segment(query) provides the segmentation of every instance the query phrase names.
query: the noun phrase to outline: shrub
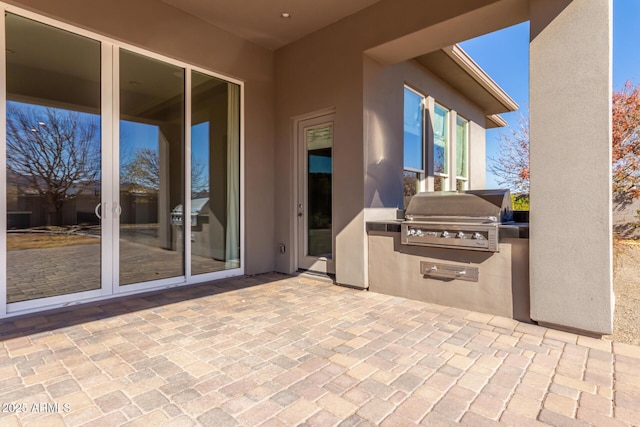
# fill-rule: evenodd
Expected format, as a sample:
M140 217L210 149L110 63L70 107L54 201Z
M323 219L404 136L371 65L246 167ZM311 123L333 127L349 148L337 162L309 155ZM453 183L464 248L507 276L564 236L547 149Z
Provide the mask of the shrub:
M528 194L521 194L519 195L511 194L512 208L513 210L522 211L530 211L530 198Z

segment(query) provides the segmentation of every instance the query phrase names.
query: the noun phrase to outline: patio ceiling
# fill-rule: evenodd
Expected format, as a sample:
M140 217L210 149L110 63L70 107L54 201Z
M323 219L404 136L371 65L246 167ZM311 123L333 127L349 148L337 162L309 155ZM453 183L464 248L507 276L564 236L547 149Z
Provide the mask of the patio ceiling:
M313 1L279 0L245 0L238 2L234 2L226 0L160 0L165 3L197 17L268 49L274 50L303 37L330 24L376 3L381 0L331 0ZM284 18L280 15L285 12L290 14L290 18Z

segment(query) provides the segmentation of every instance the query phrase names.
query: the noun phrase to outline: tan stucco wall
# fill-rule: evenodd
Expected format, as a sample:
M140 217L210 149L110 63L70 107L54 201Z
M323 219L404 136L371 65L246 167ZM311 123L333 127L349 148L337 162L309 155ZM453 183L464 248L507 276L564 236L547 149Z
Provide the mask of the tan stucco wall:
M368 240L370 291L392 295L513 318L529 322L528 254L528 239L505 239L499 246L500 252L496 253L445 249L402 245L400 241L400 233L380 232L369 232ZM459 280L444 280L431 278L422 274L420 268L421 261L425 261L465 268L478 268L479 276L478 282Z
M292 272L294 268L295 250L294 229L297 219L295 215L295 193L293 117L332 107L335 108L333 160L333 171L334 187L333 198L334 212L333 227L336 238L334 259L338 260L344 254L349 254L350 265L338 262L336 274L346 283L363 270L363 247L357 237L364 224L361 214L363 185L362 140L362 76L361 55L348 44L342 42L349 33L346 27L340 31L315 33L301 41L276 52L276 198L276 240L291 249L275 258L277 271Z
M43 0L14 0L9 3L96 33L244 81L245 141L245 196L244 203L246 219L245 238L246 261L245 266L246 273L256 273L274 270L274 175L273 160L274 146L273 77L274 53L243 40L204 21L158 1L148 0L120 0L98 1L74 0L57 1Z
M612 287L611 150L611 0L537 0L531 2L530 84L531 252L531 317L539 322L604 334L612 333L613 301Z
M387 37L378 39L376 45L368 47L367 55L384 64L398 63L428 52L526 21L529 16L529 0L479 0L447 2L436 0L427 1L421 0L402 1L398 0L387 0L377 4L371 11L379 12L378 26L387 32Z
M421 65L414 61L407 61L397 64L384 66L365 56L364 61L364 98L363 102L364 122L365 179L364 200L365 208L390 207L403 208L403 106L404 96L403 89L405 84L424 95L435 99L438 103L462 116L470 122L470 171L472 178L479 181L473 183L474 188L483 188L484 183L485 153L486 136L484 129L479 123L485 123L485 115L481 109L470 101L462 94L443 82ZM425 167L430 161L426 158ZM454 144L453 135L450 143Z
M384 182L376 176L385 176L392 166L402 162L401 154L381 147L378 133L400 135L400 139L385 139L385 144L399 143L402 133L374 119L374 109L382 109L385 121L400 115L396 123L402 124L401 108L393 108L401 99L403 80L394 68L381 68L363 54L367 50L427 27L439 25L444 33L459 31L458 38L442 37L436 45L432 38L420 54L523 20L521 13L511 17L507 12L522 8L523 0L461 0L443 7L440 0L385 0L314 33L276 51L276 144L275 239L292 249L276 256L276 270L291 273L295 268L295 199L293 118L327 108L335 108L334 148L334 218L336 277L337 283L366 287L366 263L365 208L402 205L399 177L391 171ZM388 105L380 105L379 99L366 106L367 98L379 90L387 91L394 85L400 84L399 98L385 100ZM473 15L490 5L494 13L486 19L473 20ZM383 149L384 164L376 164L379 153ZM385 82L379 88L374 82L380 78ZM465 23L455 17L465 15Z

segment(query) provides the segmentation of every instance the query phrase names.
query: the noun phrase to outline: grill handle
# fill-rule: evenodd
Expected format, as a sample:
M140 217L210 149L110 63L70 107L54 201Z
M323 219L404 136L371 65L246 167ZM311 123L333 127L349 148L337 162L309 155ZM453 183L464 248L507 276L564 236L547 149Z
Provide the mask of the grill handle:
M467 267L456 265L437 263L426 261L421 261L420 266L421 274L427 277L442 279L456 279L477 282L479 278L478 267Z

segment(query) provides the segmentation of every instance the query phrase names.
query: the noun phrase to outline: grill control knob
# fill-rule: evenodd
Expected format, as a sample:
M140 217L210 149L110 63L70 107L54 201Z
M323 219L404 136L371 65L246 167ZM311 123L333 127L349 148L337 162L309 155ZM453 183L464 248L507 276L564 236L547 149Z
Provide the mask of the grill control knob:
M468 238L468 236L463 233L465 232L458 232L457 237L463 239Z
M445 231L442 232L442 237L444 238L448 238L452 237L449 232L445 230Z
M424 236L423 230L421 229L417 229L413 228L407 231L407 235L420 237Z
M481 233L477 232L476 231L473 235L473 239L480 240L486 240L486 238Z

